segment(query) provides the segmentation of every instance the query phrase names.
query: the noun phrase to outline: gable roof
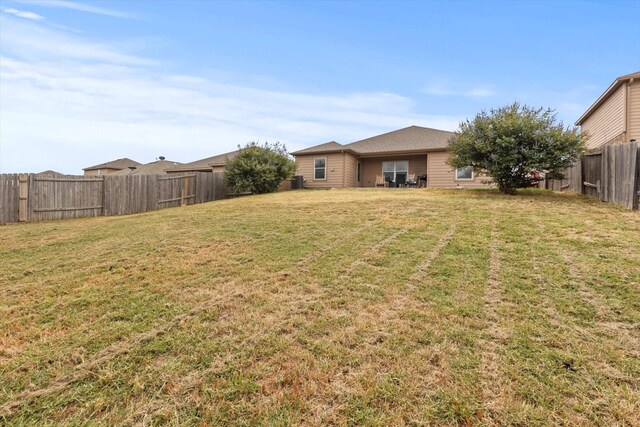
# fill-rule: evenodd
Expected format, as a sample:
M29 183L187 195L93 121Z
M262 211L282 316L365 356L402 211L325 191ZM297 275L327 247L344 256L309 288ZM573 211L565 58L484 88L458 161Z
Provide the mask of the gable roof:
M110 175L146 175L165 174L167 170L172 169L178 166L182 165L182 163L166 160L163 159L138 166L132 170L129 168L120 170L116 172L111 173Z
M360 154L368 154L403 151L425 151L446 149L448 145L448 141L454 136L453 132L417 126L411 126L354 142L345 146Z
M317 154L335 152L339 152L347 149L345 145L340 144L335 141L332 141L314 146L291 153L292 155L309 154Z
M238 154L240 150L234 150L236 151L229 152L206 158L183 164L170 170L173 171L194 171L198 170L211 171L213 166L224 166L229 161L233 159Z
M290 154L295 155L315 154L346 151L361 155L372 155L377 154L428 151L442 150L447 149L449 140L454 136L453 132L418 126L415 125L404 128L361 140L348 144L343 145L333 141L308 148Z
M624 82L631 81L635 79L640 79L640 71L618 77L609 87L586 111L575 123L576 126L582 125L587 119L589 117L607 100Z
M130 166L136 166L136 167L142 164L136 161L126 158L119 159L104 163L93 166L87 167L83 169L84 171L100 169L117 169L119 170L126 169Z

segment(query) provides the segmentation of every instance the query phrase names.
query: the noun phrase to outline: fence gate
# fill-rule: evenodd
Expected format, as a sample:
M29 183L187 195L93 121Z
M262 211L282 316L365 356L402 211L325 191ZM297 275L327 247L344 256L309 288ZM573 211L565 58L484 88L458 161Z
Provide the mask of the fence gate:
M582 159L582 168L583 194L600 199L601 192L602 162L602 151L589 153L584 155Z
M188 174L190 175L172 176L164 176L158 178L158 197L157 205L158 209L188 205L196 203L196 174Z
M51 177L40 177L36 175L29 175L29 193L28 221L52 220L102 215L102 199L103 181L101 177L83 177L79 176Z

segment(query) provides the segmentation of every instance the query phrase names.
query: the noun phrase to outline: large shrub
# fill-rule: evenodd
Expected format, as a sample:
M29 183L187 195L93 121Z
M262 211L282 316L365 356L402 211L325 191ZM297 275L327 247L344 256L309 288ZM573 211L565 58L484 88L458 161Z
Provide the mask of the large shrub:
M250 192L256 194L261 194L275 191L280 183L284 180L292 177L295 172L295 164L288 154L285 146L279 143L265 143L261 145L255 142L251 142L241 149L234 159L228 162L225 167L225 182L228 189L234 193Z
M547 178L562 179L564 170L573 164L584 150L584 138L575 127L564 127L563 123L556 120L556 114L550 109L523 107L517 102L501 108L479 113L472 121L467 120L461 123L456 135L450 142L450 153L449 164L456 168L472 166L474 171L487 174L504 194L514 194L516 189L530 186L536 178L534 172L545 172Z

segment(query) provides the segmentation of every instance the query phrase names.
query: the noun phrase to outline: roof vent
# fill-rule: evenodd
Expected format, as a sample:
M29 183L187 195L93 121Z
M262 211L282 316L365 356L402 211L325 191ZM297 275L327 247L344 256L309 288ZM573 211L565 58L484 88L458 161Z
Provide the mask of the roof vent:
M165 159L165 157L163 156L159 156L159 160L162 161L166 160Z

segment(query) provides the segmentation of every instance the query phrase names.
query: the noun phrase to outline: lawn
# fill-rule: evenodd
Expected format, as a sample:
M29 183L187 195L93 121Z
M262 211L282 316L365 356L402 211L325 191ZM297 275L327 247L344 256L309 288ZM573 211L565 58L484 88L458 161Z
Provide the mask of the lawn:
M291 192L242 198L124 217L108 217L0 227L0 424L197 425L640 425L640 214L578 196L535 191L509 197L488 191L384 190L332 190Z

